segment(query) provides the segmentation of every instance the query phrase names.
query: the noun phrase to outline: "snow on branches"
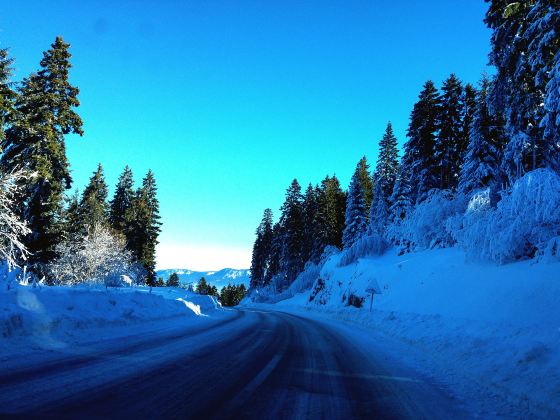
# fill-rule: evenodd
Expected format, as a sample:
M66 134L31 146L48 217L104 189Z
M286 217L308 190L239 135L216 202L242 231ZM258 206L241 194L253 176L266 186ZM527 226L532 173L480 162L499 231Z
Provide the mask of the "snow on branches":
M19 169L11 172L0 172L0 256L7 264L10 269L18 265L18 261L25 260L29 254L22 240L27 235L31 233L27 225L15 212L15 208L18 204L16 198L20 189L21 181L29 178L30 174L23 170Z
M135 268L132 264L132 255L126 248L125 239L121 236L116 234L104 225L97 224L90 228L85 236L77 234L57 245L56 251L61 256L50 265L51 274L57 283L71 285L82 283L94 284L117 285L124 282L129 282L130 276L134 277Z

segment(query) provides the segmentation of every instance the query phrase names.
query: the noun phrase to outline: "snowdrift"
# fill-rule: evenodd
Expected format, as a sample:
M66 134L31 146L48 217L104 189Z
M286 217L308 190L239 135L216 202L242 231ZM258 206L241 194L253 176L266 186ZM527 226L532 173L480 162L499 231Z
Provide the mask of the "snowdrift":
M8 290L0 290L0 341L16 337L33 337L39 339L83 329L121 325L177 317L194 317L210 314L219 309L220 305L213 297L199 295L176 288L153 288L151 292L149 288L143 287L112 289L85 287L65 287L61 286L43 287L19 286Z

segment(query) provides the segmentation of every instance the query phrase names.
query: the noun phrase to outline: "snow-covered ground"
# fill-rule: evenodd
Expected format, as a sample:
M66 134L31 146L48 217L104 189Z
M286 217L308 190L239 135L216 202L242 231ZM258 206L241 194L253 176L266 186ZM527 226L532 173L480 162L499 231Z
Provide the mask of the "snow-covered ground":
M338 265L342 254L333 255L321 269L319 277L325 283L315 282L313 289L277 303L274 308L317 314L364 326L386 343L399 343L390 347L403 358L414 360L418 367L437 379L450 385L465 397L479 399L484 409L483 416L489 414L510 417L560 417L560 312L557 307L560 300L560 263L526 261L503 265L465 263L465 253L456 248L418 252L399 256L394 248L381 256L365 258L342 268ZM350 295L365 298L362 309L347 305ZM367 290L371 288L381 292L374 295L373 310L369 311L371 301Z
M214 297L198 295L178 288L157 288L137 287L132 288L76 287L41 287L19 286L8 290L0 290L0 354L11 353L21 347L31 346L39 348L55 348L68 345L73 339L102 337L108 334L108 329L119 327L128 328L132 325L143 325L147 323L171 321L181 324L199 322L200 318L221 316L221 307Z

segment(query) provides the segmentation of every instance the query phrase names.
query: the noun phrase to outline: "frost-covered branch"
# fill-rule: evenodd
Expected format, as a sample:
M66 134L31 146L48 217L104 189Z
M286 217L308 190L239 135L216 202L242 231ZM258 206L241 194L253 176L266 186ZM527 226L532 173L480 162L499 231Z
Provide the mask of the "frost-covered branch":
M18 261L26 259L29 254L22 240L26 236L31 233L25 222L19 218L15 211L15 207L19 205L16 200L20 188L21 182L27 179L32 175L22 169L9 172L0 172L0 257L11 267L17 266Z

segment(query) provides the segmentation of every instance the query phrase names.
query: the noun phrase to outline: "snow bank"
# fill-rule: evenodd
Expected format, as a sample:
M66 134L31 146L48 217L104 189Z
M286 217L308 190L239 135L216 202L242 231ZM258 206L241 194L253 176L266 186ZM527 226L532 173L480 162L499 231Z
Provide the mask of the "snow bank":
M153 288L151 292L145 287L113 289L82 287L66 287L62 286L44 287L19 286L10 290L0 290L0 340L24 336L29 337L44 338L77 330L115 325L122 325L152 320L176 317L193 317L210 314L220 308L219 304L213 297L199 295L176 288Z
M398 255L397 249L392 249L382 256L366 258L347 266L340 267L341 254L331 256L323 266L312 290L283 301L278 305L301 307L370 327L377 333L399 340L409 347L410 355L416 350L421 353L421 364L430 373L449 380L456 389L466 388L462 394L472 394L472 398L493 399L488 410L498 410L500 415L519 417L526 415L541 417L560 416L560 312L557 307L560 300L560 263L525 261L500 266L465 262L465 253L456 247ZM363 300L363 307L359 309L349 305L349 296ZM369 312L371 295L366 291L371 288L378 290L374 296L373 311Z

